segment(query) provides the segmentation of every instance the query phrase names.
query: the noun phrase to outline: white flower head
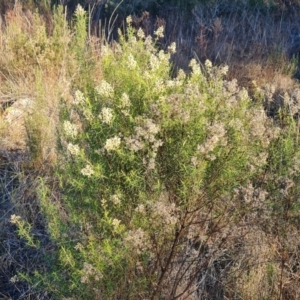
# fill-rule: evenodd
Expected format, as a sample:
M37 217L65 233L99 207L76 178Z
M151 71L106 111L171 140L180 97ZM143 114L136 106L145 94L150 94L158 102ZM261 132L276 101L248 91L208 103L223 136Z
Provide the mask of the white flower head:
M122 108L126 108L131 106L131 103L129 97L126 93L123 93L121 97L121 106Z
M121 143L121 141L120 137L115 136L115 137L108 139L107 139L104 147L108 152L113 151L118 149Z
M145 40L144 42L144 46L145 45L147 49L151 49L152 47L152 42L153 44L152 37L153 36L148 35Z
M101 205L104 207L102 208L106 208L107 206L107 200L106 199L102 199L101 201Z
M189 66L192 68L193 74L197 75L201 74L201 71L200 66L195 59L192 59L190 62Z
M75 145L71 143L69 143L67 147L67 149L70 153L70 154L74 156L78 156L80 153L80 149L78 145Z
M110 108L105 107L101 110L101 114L100 112L99 117L102 121L102 122L107 124L111 124L113 119L113 110Z
M81 171L81 174L84 176L90 177L91 176L94 174L94 170L92 169L91 165L87 164Z
M121 46L119 45L121 44L115 43L114 46L114 53L117 54L123 54L123 50Z
M133 136L129 137L126 137L125 140L126 146L131 150L135 152L142 150L144 147L145 146L143 141L140 138Z
M83 275L81 278L81 283L89 283L91 279L91 277L94 281L98 281L103 277L102 273L97 270L94 266L86 262L84 262L84 265L82 271L81 271Z
M112 224L114 228L118 228L120 224L120 220L119 220L115 218L114 218L112 222Z
M148 163L147 170L149 171L150 170L154 170L156 165L155 158L150 158Z
M132 54L130 54L128 55L127 64L128 68L131 70L135 69L137 65L137 63Z
M73 103L76 105L77 105L81 104L85 102L85 98L83 93L79 90L78 89L75 93L75 98Z
M137 39L136 36L129 36L128 43L129 41L130 46L134 48L137 43Z
M144 126L148 134L149 133L154 134L154 135L158 133L160 130L160 129L159 125L155 124L152 119L146 118L148 119L144 119Z
M151 53L150 60L150 66L152 70L154 70L158 68L159 68L160 64L160 62L156 55L152 54Z
M76 8L75 15L78 17L84 16L85 15L85 11L81 5L79 3Z
M145 34L143 30L141 29L143 28L139 28L137 32L137 36L141 39L144 39L145 38Z
M153 33L159 38L163 38L164 36L164 28L165 27L161 26Z
M83 114L88 121L92 121L94 117L94 116L90 108L86 107L84 107L83 110Z
M186 73L181 69L179 69L176 80L181 81L185 80L186 76Z
M21 217L14 214L12 215L11 216L10 221L12 224L16 224L20 222L21 221Z
M132 17L130 14L128 17L127 15L126 22L128 25L131 25L132 21Z
M16 275L14 275L14 276L10 278L10 282L13 283L15 283L19 281L19 277Z
M191 158L191 162L194 168L195 167L198 165L198 160L196 156L194 156Z
M102 45L101 48L101 57L107 57L112 55L113 53L113 52L110 46L104 45Z
M176 53L176 44L174 41L168 48L169 52L172 54Z
M120 201L120 196L116 194L115 194L111 196L110 195L110 200L115 204L113 205L117 205L120 204L121 200Z
M64 131L67 136L74 138L77 136L78 132L77 126L74 124L73 124L69 121L64 121L63 126Z
M221 67L220 73L221 71L221 75L226 75L227 74L229 69L228 65L225 65L222 69Z
M207 69L211 69L212 67L212 62L211 61L207 59L205 62L205 66Z
M133 250L134 248L137 253L137 254L141 254L144 250L148 249L148 244L149 240L147 235L145 231L143 229L139 228L138 229L129 231L127 236L124 240L126 244L132 247L133 245Z
M114 90L112 86L104 80L102 80L99 85L95 88L99 95L101 96L108 97L112 97L114 93Z
M166 54L163 50L160 50L158 54L158 57L161 62L166 61L168 60L170 56L168 55L170 54Z

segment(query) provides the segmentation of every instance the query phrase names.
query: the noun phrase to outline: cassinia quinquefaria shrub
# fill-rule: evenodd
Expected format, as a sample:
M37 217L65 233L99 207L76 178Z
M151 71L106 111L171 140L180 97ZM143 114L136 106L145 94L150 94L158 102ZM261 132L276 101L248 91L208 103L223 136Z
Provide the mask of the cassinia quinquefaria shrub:
M145 35L141 28L136 31L130 26L131 20L127 18L128 28L125 36L120 32L120 41L112 47L104 43L101 47L102 81L93 82L74 90L74 100L62 113L62 133L61 138L62 152L59 173L61 177L65 215L53 237L58 245L58 265L65 270L53 279L54 285L61 286L59 294L78 299L172 299L199 290L199 275L211 262L224 254L219 246L226 242L243 216L265 196L264 191L256 192L257 196L244 199L239 191L251 185L252 180L260 174L266 164L268 149L272 140L278 136L279 131L266 116L262 106L251 101L246 90L238 88L236 81L227 81L223 79L228 67L214 67L209 60L203 66L194 59L190 62L191 73L187 74L181 69L173 76L170 58L176 51L176 45L172 44L166 52L154 46L163 35L163 27L156 30L154 38Z

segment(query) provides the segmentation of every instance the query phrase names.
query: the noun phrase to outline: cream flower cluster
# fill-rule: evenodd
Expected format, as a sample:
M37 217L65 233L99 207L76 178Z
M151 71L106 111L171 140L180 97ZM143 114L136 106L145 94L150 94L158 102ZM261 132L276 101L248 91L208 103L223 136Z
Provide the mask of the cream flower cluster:
M75 11L75 14L77 17L84 16L86 12L85 11L81 5L79 4L78 4Z
M84 176L90 177L91 176L94 174L94 170L92 169L91 165L87 164L81 171L81 174Z
M83 104L85 102L85 98L83 93L79 90L78 89L75 93L75 95L74 102L72 102L76 105Z
M168 47L168 51L172 54L176 53L176 43L174 42Z
M116 136L108 139L107 139L104 147L108 152L117 150L119 147L121 143L121 141L120 137Z
M148 249L149 239L146 233L143 229L139 228L138 229L129 231L127 236L124 240L126 245L127 244L132 248L136 251L137 254L141 254L144 251Z
M160 64L160 62L157 56L153 54L151 54L150 59L150 66L152 70L155 70L159 68Z
M137 67L137 63L132 54L131 53L128 55L127 62L127 66L129 70L132 70L136 68Z
M153 33L159 38L163 38L164 36L164 28L165 27L161 26Z
M203 144L197 146L197 150L202 154L208 159L210 160L214 160L216 159L215 155L211 153L215 148L218 145L226 146L227 142L226 135L226 131L223 123L216 123L207 127L207 132L208 136L206 140ZM190 159L192 160L191 161L192 165L197 166L198 162L195 156Z
M154 51L155 47L154 49L152 37L150 35L146 37L144 43L144 45L147 51L151 52Z
M21 217L14 214L12 216L11 214L10 222L13 224L17 224L21 221Z
M78 135L78 129L76 125L71 123L70 121L64 121L63 126L64 131L66 135L66 136L74 138Z
M127 16L126 21L126 22L128 25L132 24L132 17L131 15Z
M83 275L81 278L81 283L87 283L91 281L89 280L99 281L103 276L94 266L88 263L84 262L83 270L82 271Z
M123 93L121 97L121 107L123 108L127 108L131 106L131 102L129 96L125 93Z
M96 85L96 89L97 93L101 96L108 97L113 97L114 93L114 89L109 83L104 80L103 79L97 87Z
M135 135L125 138L125 142L128 148L133 151L137 151L142 150L144 146L148 143L154 143L156 140L155 136L159 131L160 130L159 126L154 123L152 119L147 118L145 119L137 119L137 122L141 124L140 125L135 127Z
M201 69L199 63L196 63L198 62L194 59L193 58L190 62L189 66L191 67L193 75L200 75L201 73ZM207 62L209 62L208 59Z
M80 153L80 149L78 145L75 145L71 143L69 143L67 147L67 149L70 153L70 154L74 156L78 156Z
M205 66L207 69L211 69L213 66L212 67L212 62L211 61L207 59L205 62Z
M145 38L145 34L143 30L141 29L143 28L139 28L137 32L137 36L141 39L144 39Z
M168 202L164 200L153 203L152 207L153 213L153 214L160 217L160 222L166 225L171 225L170 229L178 222L178 218L177 213L178 210L175 204L176 203L168 203Z
M184 104L187 104L191 97L187 97L183 94L171 94L170 96L166 97L160 97L160 105L168 107L168 110L165 111L165 118L169 119L173 119L175 118L179 120L183 123L187 123L190 119L190 110L185 108Z
M118 205L121 203L120 196L118 194L114 194L110 196L110 200L112 201L114 205Z
M135 121L139 124L135 128L135 134L125 138L125 143L127 148L135 152L139 151L143 149L147 149L148 153L143 160L143 164L147 167L147 171L155 169L155 157L156 159L158 149L163 143L161 140L156 138L156 135L159 133L160 129L158 125L154 123L152 119L138 117Z
M101 119L103 123L107 124L111 124L113 119L113 110L110 108L105 107L103 108L102 109L100 115L99 113L99 118Z
M82 110L84 117L85 115L86 120L91 121L94 119L94 115L90 108L86 107L85 106Z

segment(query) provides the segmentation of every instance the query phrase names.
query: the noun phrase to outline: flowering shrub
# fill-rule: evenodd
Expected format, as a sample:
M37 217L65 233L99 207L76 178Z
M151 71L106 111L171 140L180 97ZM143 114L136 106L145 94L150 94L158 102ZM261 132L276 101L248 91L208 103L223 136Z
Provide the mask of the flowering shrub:
M273 213L269 208L275 206L268 196L276 194L276 183L282 187L281 195L287 195L294 185L288 180L288 172L293 172L296 179L299 169L288 160L281 161L285 169L278 165L278 144L284 149L287 158L297 145L292 143L296 131L288 131L284 123L293 121L282 114L282 122L268 117L261 102L251 100L246 90L238 87L235 80L227 82L224 78L229 67L215 67L209 60L202 65L194 59L190 61L190 73L179 70L172 77L170 57L176 50L176 45L172 43L167 52L157 49L155 44L163 35L163 27L156 30L154 38L145 35L141 28L136 32L131 26L129 17L127 35L120 34L120 42L112 47L105 44L101 45L101 80L94 82L92 78L85 77L73 90L74 99L62 105L60 138L61 152L59 157L57 174L61 184L63 214L55 216L55 221L48 230L57 247L57 260L55 266L64 271L60 273L54 270L52 274L43 278L58 296L94 299L177 299L188 295L217 298L208 293L207 273L212 272L214 263L224 261L223 271L231 278L235 276L229 266L234 269L235 240L243 236L244 225L249 219L258 220L261 212ZM85 13L77 10L78 24L85 24ZM76 43L83 48L84 36L80 35ZM226 278L219 271L219 282ZM83 65L85 57L77 51ZM277 177L279 169L285 170ZM89 76L85 68L83 76ZM275 215L281 210L273 210Z

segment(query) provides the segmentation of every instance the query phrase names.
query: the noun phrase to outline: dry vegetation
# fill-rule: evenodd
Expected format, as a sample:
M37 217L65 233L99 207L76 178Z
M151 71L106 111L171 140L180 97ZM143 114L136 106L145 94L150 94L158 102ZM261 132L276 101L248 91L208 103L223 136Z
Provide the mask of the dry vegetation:
M269 119L264 124L274 124L283 130L290 123L292 129L287 134L289 138L270 143L268 163L251 184L242 188L229 197L209 205L209 195L218 198L219 194L213 194L213 190L219 188L211 185L211 191L202 192L203 206L194 213L183 213L181 221L189 226L189 232L180 229L189 239L180 239L180 249L172 259L168 278L162 277L169 266L162 268L159 284L142 284L155 290L151 299L275 299L285 300L300 299L299 232L299 172L298 141L300 98L299 74L300 28L300 13L297 2L285 5L283 0L278 7L270 8L220 1L195 6L192 13L182 12L176 7L166 7L157 17L145 12L132 18L133 28L142 28L147 37L160 27L165 26L165 36L156 40L157 48L167 50L171 42L176 42L177 52L170 57L173 63L173 76L177 76L179 68L190 71L189 65L191 58L197 58L204 73L209 71L204 62L208 59L220 67L229 66L224 85L228 98L229 92L236 97L242 89L236 86L247 88L254 103L262 102ZM100 82L105 71L101 63L105 40L97 25L90 23L92 32L82 44L90 46L86 53L78 53L82 43L72 26L61 22L63 13L46 11L39 15L18 5L11 7L2 5L0 44L0 97L2 105L0 128L0 299L84 299L80 298L64 298L64 294L49 285L30 279L35 272L43 273L48 271L60 245L55 238L56 216L69 222L62 198L61 178L55 176L56 163L61 164L57 143L57 134L60 130L59 107L62 98L69 109L76 96L74 91L81 89L92 98L89 87ZM84 290L85 299L104 299L95 290L93 296L88 296ZM71 119L80 125L80 116L72 111ZM114 52L118 53L118 44L111 40L110 44ZM10 220L13 215L20 216L24 222L21 226L18 220ZM70 227L70 237L76 239L77 231ZM133 297L123 299L143 299L144 294L137 294ZM187 267L191 261L197 262L195 269ZM134 281L138 269L128 275ZM60 270L67 278L68 266L66 262L66 270ZM226 201L232 201L236 207L229 207ZM158 256L166 254L169 250L164 248ZM41 188L41 181L45 183L48 189ZM45 212L47 206L54 209L50 212ZM48 195L49 203L41 201ZM122 19L116 23L125 27ZM26 107L22 106L21 99L27 103ZM209 218L210 214L216 214L215 218ZM129 288L124 284L120 290ZM218 208L224 211L217 215ZM176 286L172 291L165 289ZM223 169L217 163L216 168ZM174 191L174 200L178 191Z

